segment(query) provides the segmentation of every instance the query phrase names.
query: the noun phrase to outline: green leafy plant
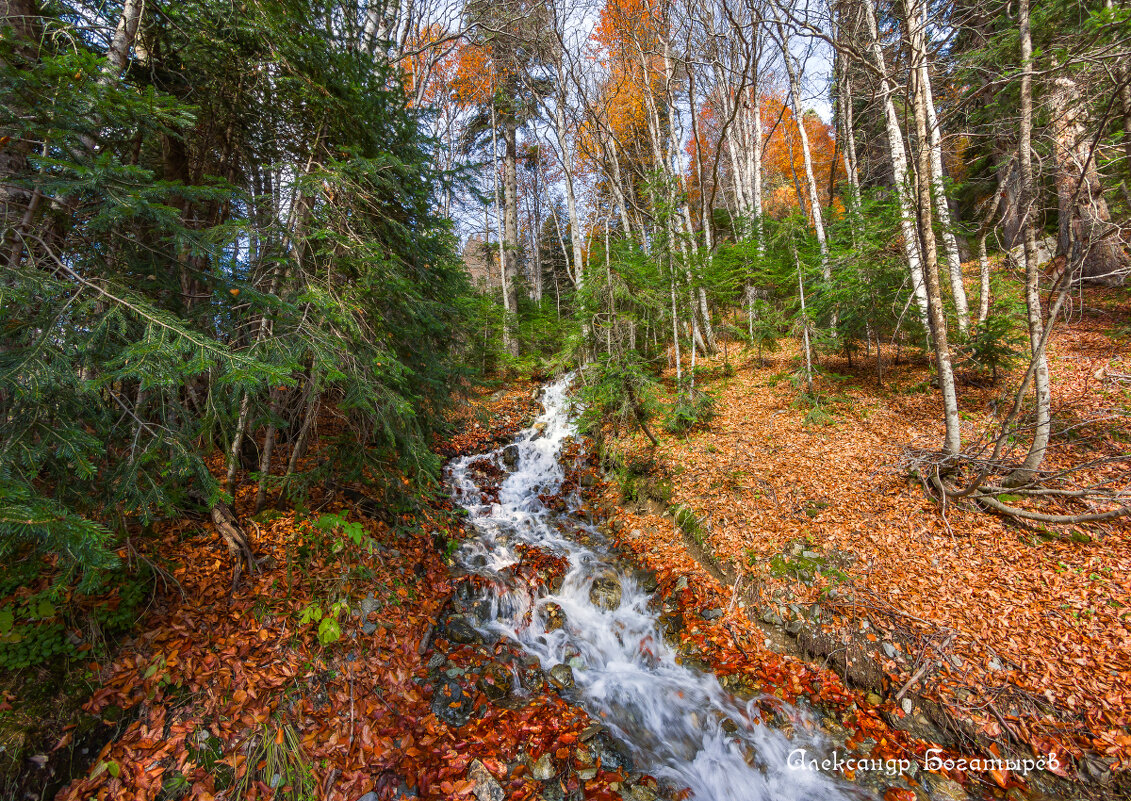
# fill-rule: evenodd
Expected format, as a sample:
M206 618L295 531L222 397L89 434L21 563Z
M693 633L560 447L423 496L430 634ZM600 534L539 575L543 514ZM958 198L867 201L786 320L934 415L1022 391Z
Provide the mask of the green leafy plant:
M701 391L696 391L690 395L682 394L668 408L663 421L664 430L671 434L684 434L709 422L715 416L715 401L713 397Z
M298 623L301 627L317 623L317 636L321 645L325 647L341 639L342 633L338 617L350 607L346 601L335 601L325 611L319 602L313 602L299 610L299 619Z
M365 533L364 527L361 523L348 521L343 513L330 513L322 515L314 521L313 525L320 530L327 532L337 532L356 546L361 546ZM334 552L340 551L340 541L335 543Z

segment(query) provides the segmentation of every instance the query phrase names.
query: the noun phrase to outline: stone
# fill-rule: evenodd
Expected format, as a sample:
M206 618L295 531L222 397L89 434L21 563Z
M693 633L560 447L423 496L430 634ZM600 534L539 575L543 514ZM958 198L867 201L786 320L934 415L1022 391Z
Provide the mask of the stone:
M363 634L367 635L371 635L375 633L378 627L376 623L367 621L362 624L362 630Z
M689 584L688 580L686 576L681 576L677 581L673 588L673 592L678 592L684 590L688 588Z
M988 666L991 671L1000 671L1004 669L1002 664L998 658L995 656L989 659Z
M465 692L462 687L455 679L445 678L436 683L431 703L431 709L438 719L455 728L459 728L468 723L474 708L474 699L471 694Z
M781 626L784 622L781 617L772 610L768 610L762 615L761 619L767 624Z
M630 773L633 769L633 763L625 747L606 732L602 731L590 741L590 747L598 759L603 770L616 770L622 768Z
M926 774L926 782L929 796L932 801L968 801L969 797L961 785L948 778L934 773Z
M357 801L380 801L378 796L375 792L371 791L366 793L362 796L357 799Z
M550 669L549 673L550 683L558 689L567 689L573 687L575 682L573 674L573 670L568 664L557 664Z
M577 777L583 781L587 781L595 778L598 772L598 769L594 767L577 769Z
M895 658L896 652L895 646L891 643L887 642L882 642L882 649L885 654L888 658Z
M550 755L547 753L541 756L531 767L531 775L537 781L548 781L556 776L556 771L551 760Z
M650 594L655 592L658 587L658 582L654 572L646 570L638 569L634 575L637 584L643 592ZM638 530L632 533L642 536Z
M503 801L506 797L502 787L486 768L480 760L476 759L470 764L467 776L469 780L474 782L473 794L478 801Z
M542 616L544 628L547 632L557 630L563 627L565 620L564 612L559 604L553 602L549 602L542 608Z
M532 440L535 440L541 437L545 433L547 426L547 422L541 421L536 423L532 428L533 433Z
M715 608L702 611L700 615L703 619L708 621L715 620L722 617L726 612L721 608Z
M599 608L610 611L617 609L620 605L622 596L622 589L618 575L613 570L605 570L596 576L590 589L589 596L590 603Z
M518 464L520 455L518 446L512 443L502 450L502 460L505 466L513 470Z
M446 655L444 653L437 651L430 658L428 664L428 670L436 670L442 667L446 663L447 659Z
M481 638L479 632L463 614L452 614L444 624L444 632L447 638L453 642L463 644L471 644L478 643Z
M1036 248L1037 264L1039 268L1054 258L1057 248L1057 239L1053 236L1038 239ZM1016 246L1008 251L1008 257L1015 264L1023 267L1025 262L1024 249L1024 244Z
M804 627L804 623L800 619L796 619L789 622L785 627L787 632L792 635L798 635Z
M659 797L655 791L645 785L633 785L620 794L624 801L656 801Z
M501 701L509 695L513 688L513 675L504 667L496 662L492 662L485 667L477 682L478 687L490 701L495 702Z
M912 711L913 706L912 702L910 698L903 698L901 702L901 707L904 713L910 715Z

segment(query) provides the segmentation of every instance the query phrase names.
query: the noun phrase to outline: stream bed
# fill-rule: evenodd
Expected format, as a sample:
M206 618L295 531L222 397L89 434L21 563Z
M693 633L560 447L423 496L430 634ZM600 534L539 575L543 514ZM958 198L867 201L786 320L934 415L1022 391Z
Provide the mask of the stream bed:
M557 495L566 477L560 458L564 443L577 434L569 399L569 376L543 388L544 413L509 445L452 461L447 474L456 502L465 509L476 533L455 556L463 569L488 579L477 624L486 634L508 638L538 660L546 673L570 676L569 698L605 726L629 753L633 769L652 775L673 792L686 791L697 801L753 801L763 799L807 801L871 797L860 789L814 770L790 768L790 753L802 747L810 758L828 753L811 712L775 701L778 721L791 721L792 738L767 723L756 699L744 700L727 691L712 674L679 664L678 653L665 641L657 613L650 608L651 599L634 572L621 569L596 528L582 523L587 546L576 539L577 517L550 508L543 499ZM516 579L517 572L505 569L518 563L526 546L567 559L568 567L559 589L553 590ZM495 492L470 465L487 457L507 473ZM582 504L579 494L565 497L567 510L574 511Z

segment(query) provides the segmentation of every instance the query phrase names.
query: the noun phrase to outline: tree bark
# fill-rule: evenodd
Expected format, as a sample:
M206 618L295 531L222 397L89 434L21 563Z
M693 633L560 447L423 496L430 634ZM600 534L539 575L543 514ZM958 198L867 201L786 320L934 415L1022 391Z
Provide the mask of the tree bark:
M107 53L107 66L104 71L102 81L107 83L118 78L127 66L130 50L133 45L140 21L143 5L143 0L126 0Z
M791 106L798 133L810 203L810 213L820 252L822 275L827 282L831 277L828 247L821 204L813 168L809 143L800 107L800 85L795 64L789 49L789 42L784 26L779 26L783 56L789 81Z
M1096 168L1095 157L1085 132L1086 111L1077 82L1065 73L1055 78L1049 98L1056 169L1056 181L1059 215L1058 255L1063 255L1067 261L1067 268L1074 276L1120 284L1131 270L1131 259L1126 255L1116 227L1112 223L1101 180Z
M988 317L990 302L990 268L986 246L986 239L992 227L1001 203L1001 192L995 192L989 204L977 235L977 242L980 276L980 288L978 318L978 324L984 323Z
M873 0L861 0L864 11L871 56L875 67L879 73L889 154L892 162L893 180L900 211L900 220L904 251L910 273L921 324L929 331L929 307L918 243L915 217L907 171L907 159L898 117L892 97L893 87L888 74L880 42Z
M23 251L23 242L16 233L25 227L24 221L34 215L32 190L17 184L29 176L29 158L34 147L33 142L13 136L12 140L0 149L0 252L5 252L10 244L12 249L10 265L14 267ZM42 32L41 13L36 0L0 0L0 28L11 27L13 62L7 66L18 68L31 67L37 59L37 51ZM13 133L0 129L0 134Z
M912 0L908 5L907 22L908 36L912 51L917 61L917 78L921 85L928 129L930 164L932 172L930 183L940 224L952 295L955 307L959 331L964 334L969 328L969 313L967 297L963 281L961 261L955 236L944 182L941 152L941 134L934 102L930 79L928 54L926 44L926 27L928 23L928 8L925 0Z
M949 349L946 315L943 307L932 214L932 171L925 84L918 77L917 65L912 71L911 90L911 101L918 145L918 160L919 178L917 185L919 208L919 232L924 262L931 327L940 389L943 401L946 432L943 451L952 456L961 450L961 433L955 384Z
M504 210L503 289L506 300L507 317L506 326L510 331L507 349L511 356L517 357L520 353L514 317L517 312L517 291L514 283L517 272L518 258L520 250L518 227L517 174L516 170L517 154L517 123L512 115L506 114L503 121L504 143Z
M1023 464L1006 479L1006 484L1016 486L1031 483L1044 459L1051 428L1051 392L1046 349L1042 342L1044 332L1039 285L1040 273L1037 258L1035 196L1035 179L1032 162L1031 141L1033 118L1032 84L1033 66L1029 0L1019 0L1018 13L1021 59L1020 100L1020 132L1018 150L1021 185L1021 206L1024 223L1024 252L1026 279L1025 291L1028 329L1032 356L1035 363L1034 377L1036 409L1033 439Z

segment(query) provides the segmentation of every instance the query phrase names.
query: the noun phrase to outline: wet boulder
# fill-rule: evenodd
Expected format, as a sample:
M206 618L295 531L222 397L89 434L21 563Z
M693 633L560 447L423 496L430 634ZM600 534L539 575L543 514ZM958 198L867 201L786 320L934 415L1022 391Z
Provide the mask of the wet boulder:
M469 722L474 708L474 699L470 693L465 692L459 682L451 678L439 680L435 686L431 703L431 709L438 719L455 728L461 727Z
M635 784L625 789L621 794L621 798L625 801L656 801L659 797L657 793L649 787L642 784Z
M557 772L548 753L541 756L531 767L531 775L537 781L548 781L556 776Z
M637 584L643 592L650 594L654 593L658 587L658 581L656 575L653 571L642 569L636 569L634 576Z
M561 663L552 667L549 672L550 681L557 689L567 689L573 687L575 682L572 668L568 664Z
M616 770L622 768L630 773L633 769L633 763L626 747L606 731L602 731L589 741L588 746L591 753L599 762L602 770Z
M622 591L619 577L614 570L605 570L595 577L589 593L589 600L595 607L609 611L617 609L621 605Z
M504 464L508 469L513 470L517 467L520 456L519 449L516 444L511 444L502 450L502 460Z
M503 666L496 662L490 662L483 670L477 682L478 687L490 701L497 702L506 698L511 692L513 688L513 674Z
M549 602L542 608L542 618L544 627L547 632L556 630L562 628L565 622L565 616L561 606L553 602Z
M500 784L490 773L480 760L472 760L467 776L470 781L475 782L472 792L477 801L504 801L506 796Z
M445 636L452 642L462 644L472 644L480 642L481 636L479 632L464 614L452 614L445 622L443 627Z

